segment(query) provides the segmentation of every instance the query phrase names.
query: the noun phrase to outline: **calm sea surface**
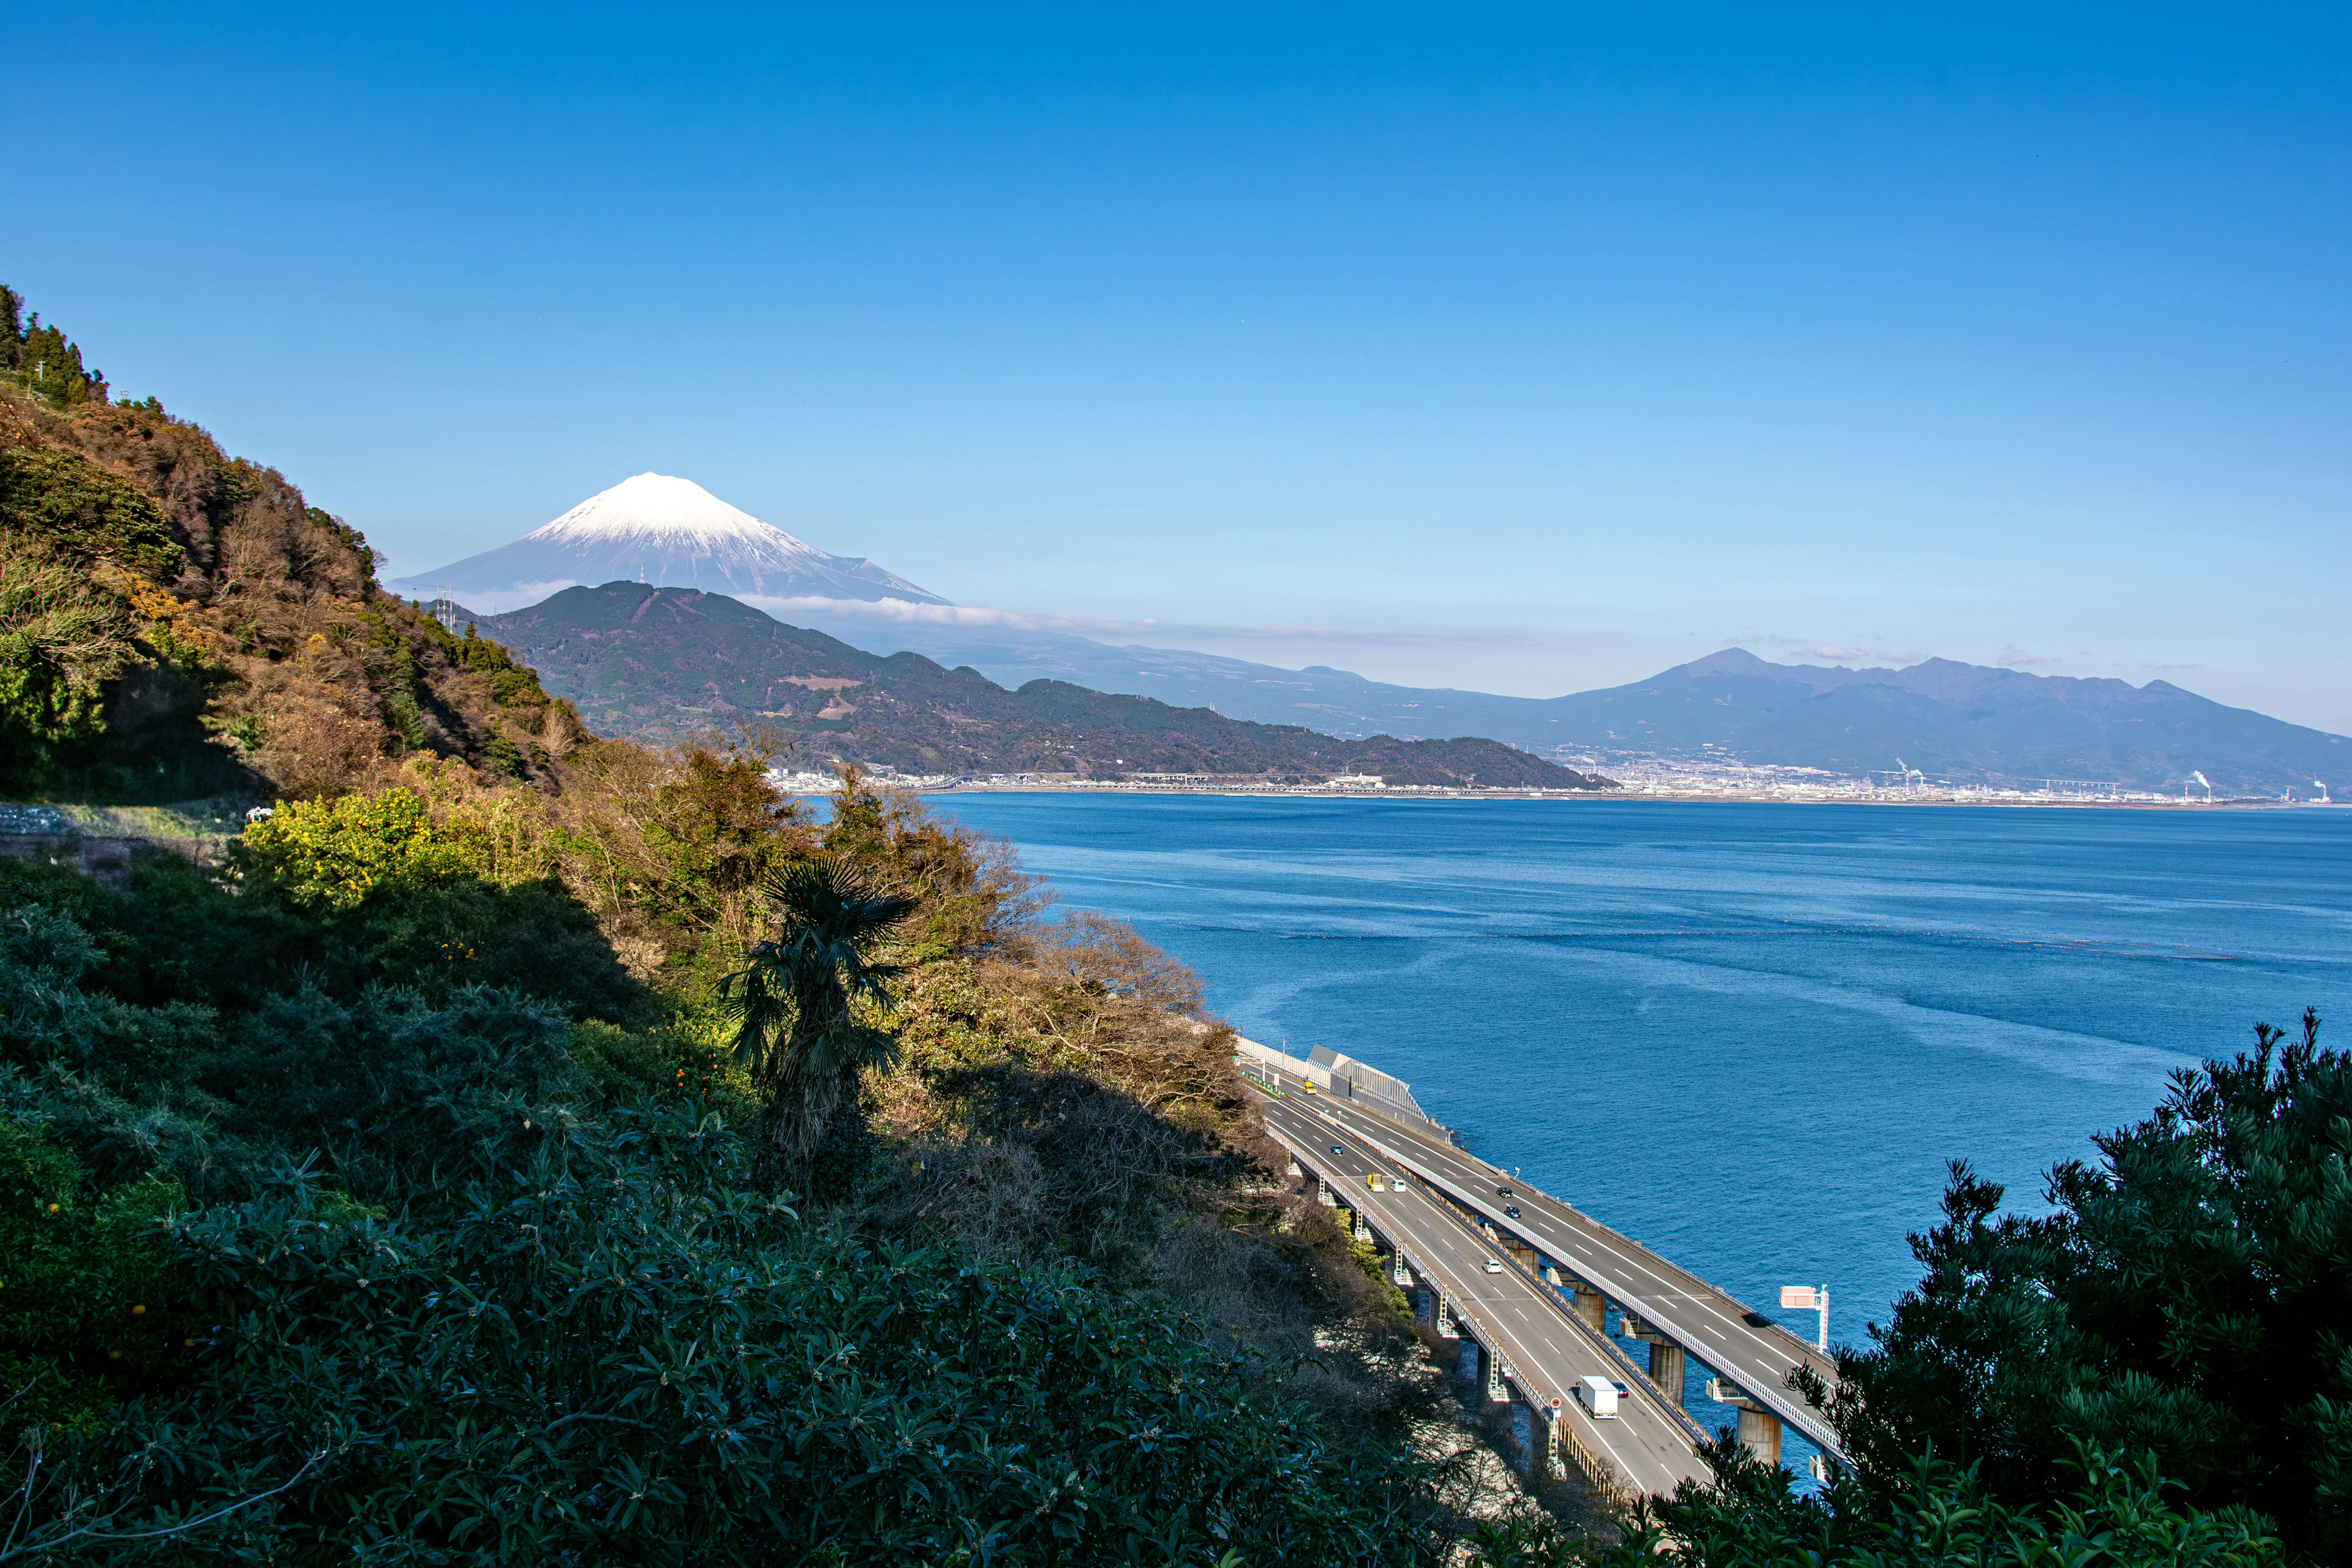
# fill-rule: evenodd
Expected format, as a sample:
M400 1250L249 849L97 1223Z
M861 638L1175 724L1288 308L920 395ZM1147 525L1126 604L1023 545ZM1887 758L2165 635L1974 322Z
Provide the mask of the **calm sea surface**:
M2090 1135L2147 1113L2173 1069L2247 1044L2254 1019L2287 1026L2311 1004L2352 1044L2352 812L2166 812L1717 805L951 795L933 804L971 826L1012 839L1067 904L1122 916L1201 972L1213 1005L1255 1039L1331 1047L1397 1075L1471 1149L1643 1240L1766 1311L1783 1283L1828 1284L1833 1338L1854 1339L1916 1276L1904 1236L1931 1221L1948 1158L1965 1157L2038 1208L2041 1172L2057 1158L2091 1155ZM1780 1316L1811 1335L1811 1313Z

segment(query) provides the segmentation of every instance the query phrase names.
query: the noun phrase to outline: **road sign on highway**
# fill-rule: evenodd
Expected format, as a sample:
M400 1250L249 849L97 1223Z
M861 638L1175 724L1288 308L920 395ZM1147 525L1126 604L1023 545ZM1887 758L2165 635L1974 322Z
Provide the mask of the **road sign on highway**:
M1780 1290L1780 1304L1784 1309L1814 1310L1820 1315L1816 1348L1827 1352L1827 1322L1829 1309L1829 1293L1826 1287L1783 1286Z

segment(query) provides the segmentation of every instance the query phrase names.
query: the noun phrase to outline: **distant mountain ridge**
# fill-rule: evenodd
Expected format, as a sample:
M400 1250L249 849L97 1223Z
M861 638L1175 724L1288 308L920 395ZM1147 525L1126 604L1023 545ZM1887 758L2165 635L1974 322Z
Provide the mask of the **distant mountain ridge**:
M1693 755L1713 751L1755 763L1812 767L1850 774L1905 765L1963 782L2020 784L2049 776L2116 783L2137 789L2178 790L2200 771L2221 792L2273 795L2325 779L2333 787L2352 766L2352 746L2345 739L2210 700L2161 679L2136 688L2120 679L2046 676L1936 658L1900 669L1777 665L1730 648L1629 685L1545 701L1546 714L1588 746Z
M1346 774L1378 774L1391 785L1601 789L1611 784L1486 738L1341 740L1307 728L1249 723L1213 712L1041 679L1010 692L970 668L950 670L913 652L877 657L815 631L792 626L724 595L619 582L568 589L522 612L477 617L478 630L534 668L549 690L571 697L584 721L603 732L654 740L756 725L794 742L796 764L820 767L835 760L929 774L1057 773L1107 780L1144 773L1193 773L1314 783Z
M2200 772L2222 793L2271 795L2352 786L2342 738L2211 701L2169 683L2055 677L1932 659L1902 669L1775 665L1735 647L1621 687L1545 700L1394 685L1326 667L1287 669L1182 649L1108 645L1070 630L980 610L963 610L866 560L829 555L678 478L643 473L592 498L516 542L393 585L420 598L446 586L481 611L515 611L567 587L626 580L719 593L873 656L909 651L946 668L967 667L1008 689L1044 679L1097 692L1143 695L1179 710L1210 709L1228 719L1304 728L1345 740L1486 737L1552 760L1594 759L1603 767L1650 755L1816 769L1846 777L1906 765L1966 784L2012 784L2051 777L2116 783L2136 790L2182 790Z
M641 473L588 499L518 541L389 585L413 597L428 598L446 589L478 610L494 613L534 604L569 586L627 580L765 597L945 604L939 596L863 559L834 556L723 501L689 479Z
M1937 658L1899 669L1776 664L1733 647L1622 686L1547 699L1395 685L1322 666L1293 670L1187 650L1108 645L1055 629L877 622L854 605L803 610L814 623L862 646L908 647L972 667L1007 685L1042 677L1160 699L1262 722L1297 724L1344 736L1479 734L1550 757L1595 757L1601 768L1647 754L1808 768L1850 776L1906 765L1962 782L1996 784L2053 777L2114 782L2133 789L2181 790L2200 770L2224 794L2310 793L2315 779L2340 791L2352 784L2352 741L2209 700L2161 679L2136 688L2120 679L2049 676Z

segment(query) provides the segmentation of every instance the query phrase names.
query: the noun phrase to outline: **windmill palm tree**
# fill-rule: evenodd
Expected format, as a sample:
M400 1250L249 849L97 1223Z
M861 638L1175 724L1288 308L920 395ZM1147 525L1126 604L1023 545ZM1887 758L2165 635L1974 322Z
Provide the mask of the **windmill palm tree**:
M751 948L744 968L722 979L719 994L735 1016L735 1052L750 1070L764 1105L762 1131L772 1163L785 1169L804 1167L845 1100L854 1104L859 1077L866 1068L886 1065L896 1053L895 1038L853 1019L854 1002L887 1002L889 984L902 968L877 955L889 934L916 908L912 899L877 890L853 865L828 856L795 864L766 886L780 922L777 935Z

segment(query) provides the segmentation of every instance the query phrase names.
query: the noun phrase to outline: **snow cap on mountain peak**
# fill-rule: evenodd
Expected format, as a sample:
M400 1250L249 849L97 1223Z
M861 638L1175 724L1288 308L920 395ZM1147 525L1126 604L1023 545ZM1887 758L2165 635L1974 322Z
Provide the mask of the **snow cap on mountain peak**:
M777 562L795 554L819 558L824 552L726 502L688 479L647 472L632 477L591 497L525 537L529 541L553 543L614 542L729 544L755 543L768 560Z
M454 593L474 610L493 614L531 604L570 585L630 581L758 598L943 603L947 601L861 558L835 557L722 500L692 480L646 471L595 494L520 539L391 585L407 595Z

